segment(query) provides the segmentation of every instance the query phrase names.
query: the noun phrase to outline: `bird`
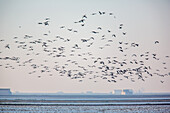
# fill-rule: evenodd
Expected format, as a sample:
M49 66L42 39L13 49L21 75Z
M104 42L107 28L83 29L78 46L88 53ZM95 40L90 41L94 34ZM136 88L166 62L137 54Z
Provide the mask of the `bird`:
M60 28L63 29L61 28L65 28L65 26L61 26Z
M45 21L44 24L45 25L49 25L49 23L48 22L50 21Z
M47 17L46 19L45 17L45 20L49 20L51 19Z
M164 83L164 81L159 81L162 83Z
M90 15L96 15L98 13L93 13Z
M123 32L123 35L126 35L126 32Z
M84 14L82 18L87 18L86 14L85 16Z
M114 35L113 33L112 37L116 37L115 33Z
M50 76L57 75L63 77L69 77L70 80L77 79L78 82L85 82L84 79L88 78L91 80L92 78L94 82L99 82L98 79L99 77L109 83L112 82L117 83L120 81L128 80L131 82L136 82L138 78L138 80L145 82L145 79L150 78L148 77L158 76L162 77L170 75L170 72L167 72L169 67L167 67L169 55L165 55L163 59L158 53L153 51L142 48L143 47L142 43L137 43L136 41L129 39L123 39L124 35L128 38L127 33L124 29L124 23L118 23L119 26L114 29L105 25L101 22L96 24L95 29L91 29L91 27L87 27L84 25L90 26L87 21L95 22L95 20L89 20L92 18L102 19L105 15L106 18L113 18L113 12L108 12L98 11L98 12L87 14L82 15L78 21L73 21L76 25L80 25L80 27L70 26L62 25L57 28L62 31L56 32L52 32L49 25L50 21L49 17L45 18L44 21L37 21L45 32L40 34L46 35L38 39L32 35L28 34L20 36L15 36L10 40L14 40L9 43L8 45L7 40L1 39L0 41L3 47L7 48L9 52L13 53L12 56L5 55L4 51L0 51L1 57L0 55L0 60L4 60L5 64L0 64L1 68L3 67L6 69L13 69L26 67L30 66L32 70L28 73L29 75L36 74L40 74L37 78L41 78L43 74ZM159 70L153 65L149 63L155 61L161 64ZM18 57L17 53L12 51L16 49L22 51L23 57ZM85 36L81 35L84 29L88 31ZM12 62L17 64L15 68L8 62ZM155 41L155 45L159 43L159 41ZM162 78L161 83L165 83ZM141 47L144 51L139 50ZM44 27L44 25L49 26L49 27ZM14 44L16 46L10 46ZM117 49L118 53L115 52ZM38 31L37 34L38 37ZM54 33L54 35L51 34ZM107 55L110 54L110 56Z
M122 44L124 42L119 42L119 44Z
M10 47L8 43L5 47L6 48L10 49Z
M155 41L155 44L158 44L159 42L160 41Z
M91 32L95 34L99 33L100 32L93 31Z
M100 10L99 13L101 16L103 14Z
M40 24L44 24L41 22L37 23Z
M103 28L99 27L96 29L103 30L101 29Z
M113 13L109 13L109 15L113 15Z

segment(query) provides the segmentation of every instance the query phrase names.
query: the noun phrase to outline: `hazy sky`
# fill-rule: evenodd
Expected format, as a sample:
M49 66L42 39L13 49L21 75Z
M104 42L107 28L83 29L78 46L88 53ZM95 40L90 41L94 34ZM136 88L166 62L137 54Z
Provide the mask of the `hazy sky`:
M109 83L105 80L98 78L94 80L89 79L93 74L84 78L82 82L78 80L73 80L66 76L62 76L57 72L54 71L54 62L58 62L59 67L65 65L67 60L75 61L80 65L89 69L88 65L93 65L93 62L87 54L83 57L73 57L69 56L70 52L75 44L77 44L83 49L76 50L75 54L92 53L95 58L101 57L103 59L109 56L112 57L118 57L118 61L123 61L123 59L133 60L132 55L134 53L139 55L146 52L150 52L150 54L156 54L160 61L150 60L145 63L152 67L151 73L155 73L158 68L161 74L165 74L170 72L170 60L164 57L170 55L169 47L170 37L170 1L168 0L92 0L0 0L0 40L5 40L0 43L0 57L3 58L7 56L11 57L15 56L20 58L20 62L18 65L15 61L5 60L0 60L0 88L11 88L12 91L29 92L43 92L45 93L62 91L68 93L84 92L88 91L99 92L110 92L116 89L132 89L135 91L141 90L145 92L170 92L170 76L161 77L156 75L146 78L145 82L136 78L134 83L124 77L123 80L118 80L123 77L118 77L117 82ZM29 52L22 49L17 48L16 40L21 42L25 41L28 46L30 41L32 40L42 39L43 41L54 40L56 36L60 36L72 40L65 43L59 40L54 43L48 43L52 50L52 47L65 47L66 58L54 58L43 52L42 46L34 45L34 51ZM109 37L107 31L108 29L117 35L110 47L99 50L98 47L102 47L107 43L98 39L102 36L102 33ZM130 43L134 42L139 44L139 47L130 49L124 53L120 53L117 48L118 48L121 41ZM91 48L86 48L80 39L83 38L89 38L93 36L95 39ZM83 28L80 24L73 23L80 20L84 14L87 16L86 22ZM41 63L50 68L50 73L41 73ZM99 35L92 34L91 31L96 30L99 26L103 28ZM92 16L91 14L100 11L105 11L106 15L98 16ZM38 22L44 22L46 18L50 18L49 22L49 26L39 25ZM28 73L35 71L30 65L36 64L40 66L33 75ZM29 59L33 59L33 61L23 66L18 66ZM30 40L23 39L25 35L29 35L33 36ZM78 34L67 31L70 28L77 30ZM80 69L73 65L67 67L71 69ZM120 24L123 24L123 30L121 31L118 29ZM133 68L129 63L126 68ZM10 49L4 47L8 44L10 45ZM126 32L126 36L121 35L122 32ZM154 44L157 39L160 44ZM60 29L61 26L65 26L67 28ZM113 13L113 16L109 16L108 13ZM7 67L13 67L16 69L4 68ZM165 66L161 63L166 62ZM48 34L48 36L44 36L43 34ZM18 39L13 39L14 37L18 37ZM34 55L39 52L38 56ZM167 70L163 68L167 66ZM37 77L41 74L41 78ZM84 57L88 60L83 60ZM45 59L49 62L44 62ZM159 82L164 80L164 83ZM95 64L99 66L101 64ZM93 71L96 69L90 69ZM127 57L124 56L126 53ZM26 55L28 53L31 55ZM54 76L49 76L51 74Z

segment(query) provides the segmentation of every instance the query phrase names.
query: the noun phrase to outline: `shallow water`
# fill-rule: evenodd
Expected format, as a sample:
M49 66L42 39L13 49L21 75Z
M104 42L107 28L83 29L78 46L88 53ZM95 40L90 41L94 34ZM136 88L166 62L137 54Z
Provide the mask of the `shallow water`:
M27 113L43 113L41 112L50 113L114 113L112 112L121 113L127 112L134 113L138 112L143 113L170 113L170 105L149 105L145 106L141 105L131 106L24 106L26 105L22 106L10 105L11 106L1 105L0 108L0 112L7 113L16 113L20 112Z
M20 112L27 113L43 113L41 112L50 113L119 113L130 112L134 113L138 112L143 113L170 113L170 95L151 95L143 95L145 96L137 95L126 96L106 95L55 95L12 95L10 96L0 96L0 113L16 113Z

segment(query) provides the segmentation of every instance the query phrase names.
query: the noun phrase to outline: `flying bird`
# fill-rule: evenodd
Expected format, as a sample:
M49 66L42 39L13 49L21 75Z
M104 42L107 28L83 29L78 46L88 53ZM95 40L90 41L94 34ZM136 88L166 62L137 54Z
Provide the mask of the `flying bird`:
M12 56L5 55L4 51L0 51L1 57L0 55L0 60L4 60L5 64L0 64L0 66L9 69L13 69L30 66L32 70L30 70L29 75L38 74L42 74L37 77L39 78L44 76L41 75L45 74L49 76L58 75L64 77L68 77L72 80L75 79L80 82L84 82L83 78L84 79L88 78L93 80L95 83L97 78L101 78L103 80L110 83L112 82L116 83L120 81L127 80L131 82L136 82L136 78L144 82L147 78L155 76L165 77L170 75L170 72L168 72L168 61L169 55L165 55L164 58L160 57L158 53L151 51L144 51L139 49L143 47L142 43L137 43L132 40L126 36L128 39L121 38L128 33L125 31L122 32L124 25L123 23L118 23L119 26L114 28L111 23L109 27L100 23L96 23L95 30L81 26L90 25L86 22L92 18L102 19L105 15L105 18L112 18L113 13L98 11L99 12L83 15L77 22L73 21L76 25L80 25L80 27L62 25L59 29L63 32L53 32L55 37L52 36L51 29L41 26L44 31L40 36L45 35L45 36L38 38L38 39L29 34L21 36L16 36L12 39L15 46L11 46L12 40L10 45L5 40L1 39L0 41L3 47L7 48L9 52L13 53ZM49 25L50 18L45 18L44 22L38 22L38 24L47 26L51 27ZM155 61L161 64L159 70L153 65L149 63ZM13 52L15 49L23 52L23 58L18 57L17 53ZM81 35L82 31L87 29L86 36ZM15 68L11 65L15 63L17 64ZM159 41L155 41L155 45L159 43ZM160 80L161 83L164 83L164 80ZM96 21L92 19L92 23ZM117 49L118 53L114 53ZM114 34L110 33L114 31ZM98 52L100 54L95 54ZM8 62L13 62L11 64ZM110 56L107 55L110 54Z
M158 44L159 42L160 41L155 41L155 44Z
M45 21L44 24L45 26L50 24L48 22L50 21Z
M8 43L5 47L6 48L10 49L10 47Z

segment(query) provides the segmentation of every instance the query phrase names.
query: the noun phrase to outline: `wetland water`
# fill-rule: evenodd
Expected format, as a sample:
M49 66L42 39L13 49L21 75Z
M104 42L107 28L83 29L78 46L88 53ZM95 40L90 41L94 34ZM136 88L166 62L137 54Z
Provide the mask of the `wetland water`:
M107 112L155 112L153 113L158 112L168 112L166 113L170 112L170 95L13 95L9 96L0 96L0 112L57 112L55 113L62 112L68 113L74 112L72 113L81 112L86 112L84 113L93 112L102 112L100 113Z

